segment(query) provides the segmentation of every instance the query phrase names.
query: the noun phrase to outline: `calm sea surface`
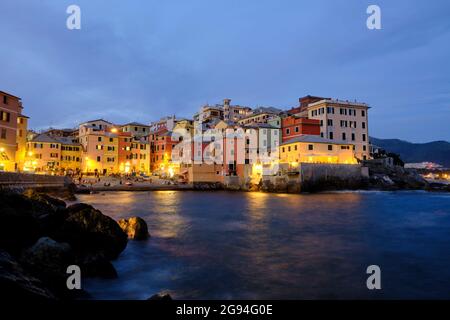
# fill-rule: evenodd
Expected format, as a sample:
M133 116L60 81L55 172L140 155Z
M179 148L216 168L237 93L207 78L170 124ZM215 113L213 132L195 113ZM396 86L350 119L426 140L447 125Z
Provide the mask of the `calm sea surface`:
M140 242L130 241L126 249L114 263L119 275L118 279L109 280L91 279L82 283L94 299L145 299L160 291L167 291L176 299L270 299L429 298L450 299L450 194L415 192L370 192L293 195L254 193L160 191L156 192L115 192L91 195L80 195L78 200L91 204L115 219L138 215L146 220L152 237L149 241ZM373 264L381 266L382 291L369 291L366 286L366 267Z

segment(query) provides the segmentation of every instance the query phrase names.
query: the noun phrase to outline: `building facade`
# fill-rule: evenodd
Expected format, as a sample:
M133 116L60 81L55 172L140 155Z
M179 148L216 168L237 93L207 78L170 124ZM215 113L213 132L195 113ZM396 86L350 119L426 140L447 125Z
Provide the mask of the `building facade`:
M305 109L310 119L315 119L320 121L321 137L335 141L342 141L354 145L356 158L360 160L365 160L370 158L369 140L369 131L368 114L369 106L364 103L343 101L339 100L325 99L309 104Z
M24 146L24 138L26 138L27 130L27 117L23 116L22 113L23 108L21 98L15 96L6 92L0 91L0 171L15 171L20 170L24 163L24 157L25 153Z
M282 118L282 140L283 142L288 140L305 134L310 135L320 135L321 129L320 124L320 120L314 119L309 119L305 117L301 117L292 115Z
M280 149L280 163L289 164L289 168L295 168L301 163L319 163L342 164L356 164L357 162L354 154L353 145L345 142L337 142L333 140L327 139L314 135L303 135L281 143Z

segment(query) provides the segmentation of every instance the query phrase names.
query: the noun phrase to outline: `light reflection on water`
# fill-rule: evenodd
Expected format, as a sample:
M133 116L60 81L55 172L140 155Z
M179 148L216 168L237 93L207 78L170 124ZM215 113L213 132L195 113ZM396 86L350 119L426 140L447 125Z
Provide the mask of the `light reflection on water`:
M115 264L120 278L113 280L86 280L85 287L96 299L144 299L161 290L168 290L175 298L198 299L248 299L381 298L449 298L450 272L450 195L413 192L391 193L338 193L306 195L251 193L157 191L159 192L120 192L80 196L80 201L89 203L115 219L137 215L142 217L147 221L152 238L145 242L130 242ZM369 264L379 264L382 270L383 291L379 292L368 291L365 286L366 277L365 270Z

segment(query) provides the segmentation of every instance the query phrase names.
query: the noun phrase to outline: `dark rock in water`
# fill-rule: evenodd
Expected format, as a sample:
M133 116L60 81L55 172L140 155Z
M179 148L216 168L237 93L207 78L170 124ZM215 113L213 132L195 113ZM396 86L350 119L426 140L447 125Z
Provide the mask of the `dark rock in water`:
M27 249L22 253L20 261L22 262L24 266L34 274L38 275L40 279L47 279L49 282L62 280L65 282L67 266L74 264L74 259L70 245L66 243L59 243L48 237L42 237L31 247Z
M52 292L46 288L42 282L36 278L28 274L19 264L19 263L6 252L0 250L0 286L2 293L2 300L13 300L55 300L56 298Z
M19 254L22 249L31 245L39 238L42 233L38 219L33 214L33 208L31 203L24 197L18 194L10 194L0 193L0 202L1 206L0 211L0 247L15 255Z
M132 218L124 219L120 219L118 222L123 231L126 233L129 239L138 240L144 240L148 238L149 236L148 228L146 223L142 218L138 217L130 217Z
M76 204L66 209L66 218L61 227L55 235L56 240L69 243L77 253L102 253L108 259L115 259L125 248L127 244L127 235L123 232L118 223L111 218L103 214L89 205L83 204Z
M172 301L170 294L164 293L160 293L156 294L147 299L147 300L164 301Z
M78 259L78 264L83 272L83 276L90 277L97 277L101 278L110 279L117 278L117 274L116 270L110 261L102 254L89 254Z
M48 209L51 208L52 211L64 210L66 207L66 203L63 201L56 198L54 198L46 194L40 193L37 192L31 189L24 192L24 196L36 202L36 204L39 204L43 206L47 206L48 207L44 209Z

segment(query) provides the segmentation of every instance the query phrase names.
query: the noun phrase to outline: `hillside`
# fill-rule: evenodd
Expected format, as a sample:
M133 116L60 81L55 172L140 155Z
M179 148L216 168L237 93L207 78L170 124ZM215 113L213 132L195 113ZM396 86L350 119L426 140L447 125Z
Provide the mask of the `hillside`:
M450 167L450 143L445 141L437 141L426 143L413 143L397 139L379 139L371 137L370 139L371 143L384 149L388 152L398 153L405 163L412 163L428 161L440 164L446 167Z

